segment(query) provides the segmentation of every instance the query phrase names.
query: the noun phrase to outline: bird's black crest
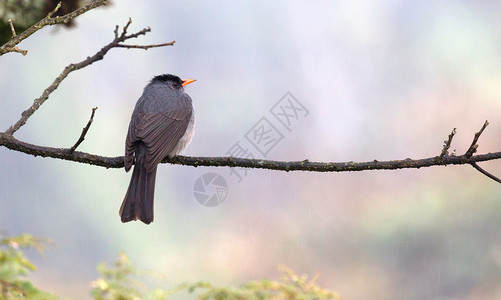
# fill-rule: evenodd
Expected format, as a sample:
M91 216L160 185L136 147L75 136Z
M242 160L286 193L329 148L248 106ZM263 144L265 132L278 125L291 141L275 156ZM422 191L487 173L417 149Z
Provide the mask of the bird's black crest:
M169 74L162 74L164 75L159 75L154 77L151 82L151 83L158 82L163 82L172 81L180 85L183 83L182 79L175 75Z

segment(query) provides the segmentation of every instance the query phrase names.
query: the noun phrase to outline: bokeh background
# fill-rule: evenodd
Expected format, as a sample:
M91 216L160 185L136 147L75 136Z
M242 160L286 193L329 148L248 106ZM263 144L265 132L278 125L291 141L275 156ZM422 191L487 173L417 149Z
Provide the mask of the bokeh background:
M491 122L479 141L479 153L501 151L501 1L272 1L114 1L111 7L96 9L78 18L74 28L45 28L20 44L29 55L9 54L0 57L0 129L5 131L68 64L81 61L112 40L114 25L123 25L132 16L131 33L150 25L152 32L136 40L141 44L177 41L175 46L148 50L112 49L103 60L71 74L15 136L30 143L67 148L75 143L94 106L98 106L93 125L79 150L106 156L123 155L125 135L132 110L146 83L155 75L169 73L199 80L185 88L193 99L197 115L196 134L185 155L222 157L237 140L260 157L243 136L262 116L273 120L268 110L288 91L309 110L309 114L295 123L291 133L275 123L285 138L265 156L270 160L361 161L432 157L438 155L448 134L456 127L458 131L451 149L462 155L485 120ZM30 277L43 288L72 299L89 299L90 282L98 277L95 266L101 261L111 262L124 250L140 269L154 271L160 278L144 278L151 287L171 288L185 281L209 280L215 284L240 284L246 280L279 277L278 265L284 264L300 274L319 275L318 283L350 299L492 299L501 297L501 186L468 166L435 167L409 170L342 173L281 172L266 170L249 170L241 182L228 169L163 165L158 169L154 223L148 226L138 222L122 224L117 213L131 177L121 169L110 169L28 155L0 148L0 229L9 236L25 232L53 240L43 257L34 252L28 255L39 267ZM228 196L220 206L210 208L200 205L193 196L193 186L198 177L209 172L220 174L228 182ZM501 162L482 163L482 167L501 175Z

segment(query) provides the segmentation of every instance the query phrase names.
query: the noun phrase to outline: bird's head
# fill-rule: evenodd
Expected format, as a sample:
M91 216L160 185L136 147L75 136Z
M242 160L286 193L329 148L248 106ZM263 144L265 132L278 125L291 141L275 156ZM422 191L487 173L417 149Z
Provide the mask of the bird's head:
M171 89L178 90L182 88L187 85L196 81L195 79L184 79L184 80L179 77L175 75L169 74L163 74L165 75L160 75L156 76L152 79L151 83L160 83L168 85Z

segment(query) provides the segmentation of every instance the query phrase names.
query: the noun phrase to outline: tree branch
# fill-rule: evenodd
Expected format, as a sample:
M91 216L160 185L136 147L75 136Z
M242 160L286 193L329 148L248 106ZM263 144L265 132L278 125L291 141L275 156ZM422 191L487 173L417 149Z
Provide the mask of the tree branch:
M95 0L90 3L84 6L79 8L72 12L65 15L52 18L52 15L57 12L61 5L60 2L53 11L52 11L45 17L20 34L19 35L15 35L6 43L0 47L0 56L6 53L11 52L20 52L26 55L27 51L18 49L16 45L36 32L44 27L48 25L53 25L57 24L66 23L84 13L95 8L106 4L106 0Z
M26 110L22 114L20 119L5 132L11 135L27 122L28 118L32 116L41 105L48 99L50 94L57 89L60 83L72 72L83 68L97 61L102 60L109 50L120 46L120 44L126 40L137 37L151 31L151 28L146 28L134 34L127 35L127 29L131 22L130 18L127 23L123 28L121 35L117 35L118 25L115 31L115 36L114 40L92 56L78 63L68 65L58 77L53 82L48 88L46 88L40 97L34 100L33 104ZM166 44L173 46L174 41Z
M457 156L439 156L414 160L409 158L401 160L383 161L374 160L367 162L311 162L307 160L299 161L291 161L287 162L257 159L251 159L227 157L197 157L177 156L170 159L166 158L161 162L166 163L197 167L199 166L256 168L283 171L339 172L352 171L377 170L391 170L409 168L418 168L434 166L460 165L497 159L501 159L501 152L476 155L469 157L465 155ZM105 157L78 151L70 152L70 149L46 147L30 144L16 139L12 136L5 133L0 133L0 146L4 146L13 150L36 156L49 157L109 168L122 168L124 156L112 157Z
M0 133L0 145L13 150L36 156L49 157L72 161L110 168L118 168L123 167L123 157L110 158L77 151L70 152L70 148L57 148L40 146L31 144L18 140L14 137L6 133Z

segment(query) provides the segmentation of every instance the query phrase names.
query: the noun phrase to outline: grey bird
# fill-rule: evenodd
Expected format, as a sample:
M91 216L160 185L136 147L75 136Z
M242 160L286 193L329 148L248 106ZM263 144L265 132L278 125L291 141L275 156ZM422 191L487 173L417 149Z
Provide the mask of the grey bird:
M184 92L184 86L196 81L192 79L181 80L178 76L168 74L153 77L149 84L145 87L142 95L138 100L132 115L126 139L124 163L125 169L128 173L134 162L134 168L128 189L120 209L121 222L128 222L134 220L140 220L146 224L152 223L154 216L154 194L157 165L166 157L173 157L180 153L190 142L193 136L195 119L192 101L189 95Z

